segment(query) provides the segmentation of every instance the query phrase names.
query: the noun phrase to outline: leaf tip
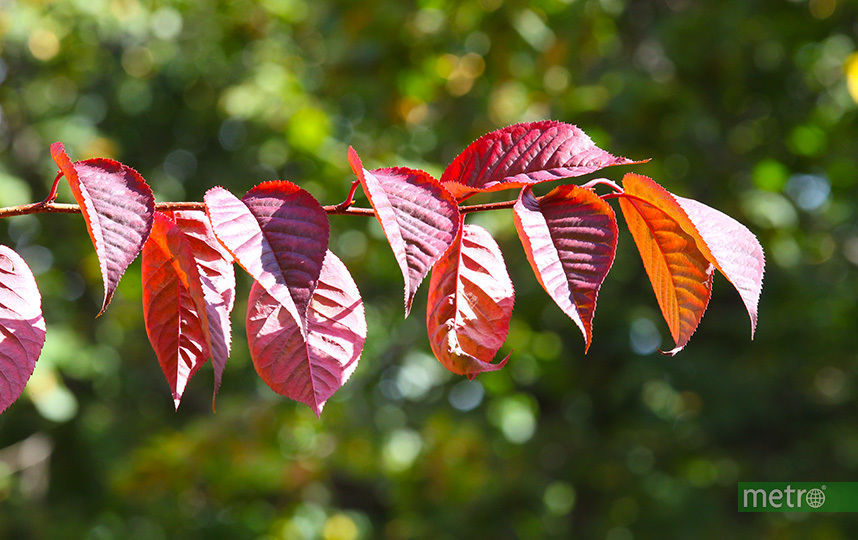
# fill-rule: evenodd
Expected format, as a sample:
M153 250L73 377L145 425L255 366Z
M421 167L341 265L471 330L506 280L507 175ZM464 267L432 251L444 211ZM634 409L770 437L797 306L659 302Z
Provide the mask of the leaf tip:
M63 142L56 141L50 145L50 151L52 155L56 155L65 154L65 150Z
M481 373L488 372L497 371L503 368L507 363L511 356L512 350L506 357L499 362L494 364L487 362L481 362L478 370L469 372L465 374L469 380L473 380L475 377Z
M321 414L325 404L325 401L319 402L314 399L312 402L305 402L306 406L307 404L316 416L318 420L321 418Z
M105 313L106 310L112 300L113 295L113 291L105 292L103 303L99 311L94 318L98 318Z
M666 351L659 349L659 353L665 356L672 357L674 356L682 350L684 349L684 345L682 346L678 346L673 349Z
M356 151L352 146L349 146L348 151L348 159L350 166L355 174L359 179L362 178L363 168L362 161Z

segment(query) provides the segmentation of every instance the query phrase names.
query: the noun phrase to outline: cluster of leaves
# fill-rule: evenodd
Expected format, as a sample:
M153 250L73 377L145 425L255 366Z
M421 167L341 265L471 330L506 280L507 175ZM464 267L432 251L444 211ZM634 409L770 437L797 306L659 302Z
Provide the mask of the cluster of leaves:
M151 189L135 170L116 161L99 158L72 162L59 142L51 146L51 155L71 187L99 259L104 285L103 313L128 265L142 252L143 312L147 333L178 408L186 384L209 357L213 361L216 395L230 350L230 316L235 297L234 261L253 277L246 318L248 343L256 372L274 391L311 407L319 415L325 403L355 370L366 338L366 325L360 293L344 264L329 249L328 211L348 213L358 184L363 188L403 273L406 317L421 281L431 272L427 308L428 340L437 359L451 372L469 377L502 368L509 357L493 362L507 335L514 302L514 290L499 247L487 230L464 221L467 212L512 206L517 232L540 285L581 331L589 349L598 291L613 263L617 242L617 220L607 199L617 198L676 346L669 355L685 347L706 310L716 267L736 287L749 313L753 337L764 269L764 254L755 236L737 221L701 203L673 195L648 177L628 173L620 186L604 179L558 187L539 198L531 192L534 184L585 175L609 166L636 163L601 150L577 127L552 120L514 125L485 135L466 148L437 180L425 172L401 167L366 170L354 149L349 149L349 162L357 178L345 203L325 209L306 191L288 181L268 181L255 186L240 199L221 186L208 189L200 209L157 209ZM22 393L45 341L45 326L38 287L24 260L8 247L0 246L0 412ZM481 207L460 205L473 194L519 188L518 200ZM599 197L592 188L607 185L613 191ZM46 203L56 195L56 184Z

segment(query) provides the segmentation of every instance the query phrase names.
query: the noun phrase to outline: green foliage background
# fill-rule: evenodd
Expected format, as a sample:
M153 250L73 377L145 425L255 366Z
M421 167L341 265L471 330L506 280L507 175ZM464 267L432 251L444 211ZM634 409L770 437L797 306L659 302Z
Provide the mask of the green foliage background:
M204 368L191 383L177 414L142 325L139 261L130 267L107 314L94 320L102 295L98 266L80 217L63 215L19 217L0 221L0 242L13 246L32 266L42 291L49 340L24 397L0 418L0 538L610 538L854 538L858 531L851 515L737 514L737 480L855 480L858 467L856 392L858 266L856 101L858 97L858 4L844 0L598 0L328 1L282 0L214 2L114 0L0 1L0 206L43 199L55 174L47 146L61 139L74 157L112 156L140 170L161 200L200 200L206 188L221 184L239 195L257 182L277 178L294 180L327 204L341 201L351 180L345 149L353 144L369 167L407 165L436 173L476 136L510 123L547 118L578 124L611 153L653 161L635 168L678 194L697 198L745 222L761 239L769 259L755 342L738 295L718 276L708 314L687 349L673 359L652 351L672 345L630 237L622 232L616 263L600 295L593 346L585 357L579 332L548 299L531 274L506 211L472 217L497 235L518 293L506 354L514 352L507 368L469 383L445 372L430 354L424 328L425 284L409 320L402 320L401 277L376 221L352 217L332 218L332 248L351 269L366 301L370 335L358 371L316 420L310 410L273 394L256 376L247 354L243 323L249 280L240 278L232 353L214 415L210 409L211 371ZM623 169L603 174L618 181Z

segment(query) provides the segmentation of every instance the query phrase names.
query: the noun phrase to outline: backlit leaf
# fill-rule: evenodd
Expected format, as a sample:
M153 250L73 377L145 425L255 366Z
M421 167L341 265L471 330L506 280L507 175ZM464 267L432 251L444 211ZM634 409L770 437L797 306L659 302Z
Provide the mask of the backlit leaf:
M231 347L231 331L230 314L234 305L235 293L235 278L232 257L220 244L215 237L205 213L201 211L174 211L171 216L183 234L197 267L204 296L208 319L208 329L209 347L214 369L214 383L213 402L222 381L222 376Z
M349 147L349 161L375 211L376 216L387 238L402 272L405 283L405 312L408 316L416 290L431 268L449 247L456 236L459 224L459 212L456 200L441 186L440 182L425 172L401 167L380 169L369 171L365 170L356 152Z
M327 251L323 266L307 312L307 334L305 339L294 319L258 282L254 283L249 298L246 328L251 357L258 374L275 392L307 405L319 416L327 400L346 382L356 367L366 338L366 326L363 304L358 290L345 265L331 252Z
M582 331L585 341L585 350L591 345L592 323L598 292L613 262L617 243L617 225L614 213L610 206L592 191L575 185L567 185L556 188L537 201L528 187L524 189L514 207L515 224L527 257L539 282L551 297Z
M757 322L759 300L762 290L762 284L765 267L765 258L763 250L757 238L742 224L730 217L698 201L672 195L685 212L699 233L698 246L707 258L737 289L750 317L751 325L751 337L753 338ZM706 247L700 246L701 240Z
M143 313L147 334L172 392L175 407L178 408L187 383L209 356L208 335L208 315L205 304L205 297L196 263L183 233L169 217L156 211L152 232L143 247L142 267Z
M668 354L675 354L685 346L697 327L707 307L711 294L711 286L714 268L698 247L694 235L686 231L693 229L693 225L666 191L667 196L654 189L649 178L634 174L626 174L623 180L624 191L631 196L619 198L621 209L636 244L660 307L676 345Z
M45 324L41 308L41 296L32 273L24 260L9 247L0 244L0 413L8 408L22 393L32 373L45 341Z
M507 337L514 301L514 290L498 245L486 230L476 225L460 225L458 236L453 245L433 267L427 305L427 327L431 347L437 359L451 372L472 378L481 372L498 370L504 366L508 358L496 364L490 363Z
M484 135L469 145L447 168L442 175L441 182L453 196L461 200L477 192L504 190L547 181L580 176L610 166L637 163L626 158L615 156L598 148L586 134L576 126L560 122L546 121L516 124Z
M106 309L122 276L129 265L140 253L152 227L154 211L154 197L150 188L136 170L116 161L101 158L79 161L72 163L65 151L61 142L51 144L51 155L70 185L73 195L81 210L98 258L103 278L105 294L99 316Z
M309 193L289 181L271 181L257 185L240 200L224 188L216 187L208 190L204 198L213 231L221 243L250 275L293 316L302 335L306 335L305 315L319 276L327 248L329 232L328 220L325 211Z

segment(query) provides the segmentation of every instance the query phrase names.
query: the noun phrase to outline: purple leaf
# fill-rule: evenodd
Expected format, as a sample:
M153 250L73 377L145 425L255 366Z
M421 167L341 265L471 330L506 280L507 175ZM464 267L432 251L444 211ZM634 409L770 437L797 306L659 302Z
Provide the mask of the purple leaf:
M222 187L209 189L204 198L213 231L221 243L253 278L290 313L298 325L302 335L306 335L305 315L320 273L328 242L329 228L326 212L309 193L288 181L271 181L257 185L240 200Z
M101 158L79 161L72 163L65 151L62 143L51 144L52 157L68 181L75 199L80 207L99 261L103 278L105 294L99 316L106 309L123 274L132 261L139 255L152 227L154 212L154 197L150 188L136 170L116 161Z
M209 349L214 367L214 383L213 402L222 381L222 376L231 347L231 331L230 314L234 305L235 293L235 278L232 257L220 244L215 237L205 213L201 211L175 211L172 216L179 229L183 232L197 266L205 301L208 318Z
M499 247L487 230L475 225L460 225L458 236L453 245L435 265L431 276L427 306L427 326L431 348L439 362L452 372L472 378L482 372L498 370L505 365L508 357L497 363L490 363L507 337L514 301L514 291Z
M482 136L466 148L447 168L442 175L441 182L456 199L462 200L477 192L494 191L520 187L547 181L580 176L609 166L639 163L623 157L615 156L598 148L588 136L576 126L560 122L546 121L515 124Z
M617 225L614 213L610 206L592 191L575 185L565 185L553 190L539 200L535 198L529 188L523 189L514 207L515 224L528 259L539 282L549 295L580 329L584 335L586 352L591 342L592 322L599 290L613 262L617 243Z
M328 251L307 314L307 334L305 339L294 319L258 282L254 283L249 298L246 325L249 349L257 374L277 393L306 404L319 416L325 403L348 379L356 367L366 338L366 325L363 305L359 292L346 267L332 252Z
M704 246L697 245L706 257L737 289L750 317L752 339L755 332L758 314L758 304L762 289L762 284L765 266L765 259L762 247L756 237L743 225L725 214L695 200L672 195L694 225Z
M32 373L45 341L45 323L41 309L41 296L32 273L23 259L9 247L0 244L0 412L6 410L22 393Z
M359 179L380 223L402 272L405 283L405 316L410 312L413 299L420 284L435 263L451 245L458 232L459 222L459 212L457 202L443 187L440 182L426 172L405 168L388 168L369 171L365 170L356 152L349 147L349 160L355 174Z

